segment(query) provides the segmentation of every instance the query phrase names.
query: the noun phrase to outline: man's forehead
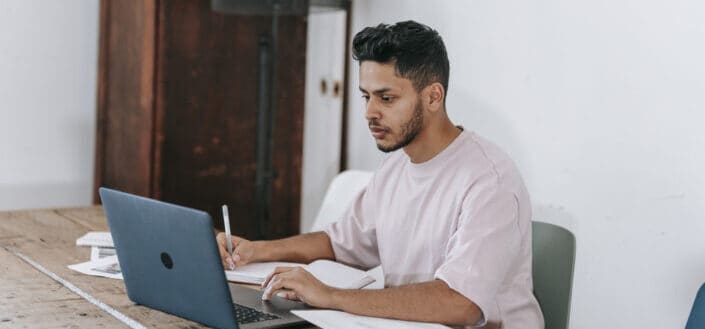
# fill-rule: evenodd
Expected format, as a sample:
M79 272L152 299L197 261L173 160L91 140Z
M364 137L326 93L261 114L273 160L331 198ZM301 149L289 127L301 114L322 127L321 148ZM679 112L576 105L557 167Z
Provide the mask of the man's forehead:
M359 87L361 91L368 92L395 91L401 91L411 86L412 85L410 80L400 77L397 73L393 63L382 63L371 61L364 61L360 63L359 82Z

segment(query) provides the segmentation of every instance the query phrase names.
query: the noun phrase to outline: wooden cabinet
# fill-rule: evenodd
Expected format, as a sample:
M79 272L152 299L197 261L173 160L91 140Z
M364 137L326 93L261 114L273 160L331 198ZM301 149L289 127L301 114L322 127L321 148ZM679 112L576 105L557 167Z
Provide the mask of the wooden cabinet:
M210 1L167 0L102 0L101 5L97 144L95 184L208 211L218 227L222 228L220 205L229 205L233 233L250 238L276 238L299 233L306 42L306 17L301 15L280 16L278 24L277 97L273 134L271 202L269 220L261 232L255 218L254 199L258 86L258 44L260 37L270 32L271 17L224 15L211 11Z

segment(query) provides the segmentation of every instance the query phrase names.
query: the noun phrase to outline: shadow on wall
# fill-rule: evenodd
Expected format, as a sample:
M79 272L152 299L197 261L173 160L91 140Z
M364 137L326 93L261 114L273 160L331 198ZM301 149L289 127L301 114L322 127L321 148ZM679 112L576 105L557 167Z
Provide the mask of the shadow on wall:
M466 130L478 133L481 137L485 138L499 146L502 150L508 154L518 167L530 191L531 191L529 184L531 181L529 174L526 169L529 161L528 153L518 138L514 128L498 109L480 99L470 96L472 92L461 88L456 89L449 98L447 108L450 119L457 125L462 125ZM516 109L515 110L520 111L523 109Z
M527 188L531 191L532 174L529 170L530 153L517 136L515 129L499 110L479 99L470 96L471 90L459 90L452 97L453 101L448 104L449 117L457 124L463 125L467 130L476 132L481 136L496 144L506 152L515 162L526 182ZM573 215L566 211L562 206L547 204L533 204L533 215L532 219L557 225L566 228L575 234L578 228L578 224ZM524 109L518 108L511 111L521 111Z
M533 204L533 213L532 220L544 222L560 226L567 229L577 236L578 224L573 215L568 212L561 206L538 204Z

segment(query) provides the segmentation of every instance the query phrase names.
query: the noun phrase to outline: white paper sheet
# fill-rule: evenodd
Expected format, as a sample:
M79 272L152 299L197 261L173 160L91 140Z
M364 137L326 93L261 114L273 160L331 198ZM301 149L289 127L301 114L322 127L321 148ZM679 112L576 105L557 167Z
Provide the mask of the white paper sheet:
M73 265L69 265L68 268L87 275L98 276L122 280L123 278L118 262L117 256L108 256L95 261L90 261Z
M376 329L386 329L390 328L401 329L432 329L451 328L440 324L397 320L354 315L346 312L327 310L293 310L292 313L324 329L351 329L355 328Z
M363 289L383 289L385 280L384 279L384 274L382 269L380 265L376 267L371 269L366 272L368 276L369 276L375 280L374 282L364 287Z

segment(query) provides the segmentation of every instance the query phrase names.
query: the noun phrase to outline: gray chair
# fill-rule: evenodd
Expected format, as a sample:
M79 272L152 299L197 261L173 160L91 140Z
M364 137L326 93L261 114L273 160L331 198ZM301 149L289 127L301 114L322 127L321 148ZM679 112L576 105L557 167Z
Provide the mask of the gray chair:
M696 295L691 312L687 321L685 329L700 329L705 328L705 283L699 289Z
M544 316L546 329L568 329L572 284L575 256L575 237L571 232L561 227L547 223L533 221L532 226L533 275L534 292Z

